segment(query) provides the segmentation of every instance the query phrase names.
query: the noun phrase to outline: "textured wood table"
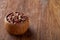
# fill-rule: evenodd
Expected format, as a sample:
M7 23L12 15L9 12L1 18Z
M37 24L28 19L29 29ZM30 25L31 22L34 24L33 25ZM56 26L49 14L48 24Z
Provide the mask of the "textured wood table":
M60 10L59 12L60 8L60 2L59 4L60 0L0 0L0 40L60 40ZM8 13L13 12L15 11L22 12L26 13L24 14L28 16L30 20L30 24L29 28L25 34L18 36L10 35L6 30L4 27L5 27L4 24L4 18Z

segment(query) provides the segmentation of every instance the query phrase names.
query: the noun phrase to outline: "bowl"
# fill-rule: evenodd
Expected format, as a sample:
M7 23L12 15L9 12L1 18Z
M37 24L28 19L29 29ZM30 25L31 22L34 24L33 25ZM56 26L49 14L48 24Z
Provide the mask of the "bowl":
M5 29L6 29L8 33L15 35L19 35L23 34L28 30L29 26L29 18L27 16L27 19L22 23L20 23L14 24L7 21L6 16L4 19Z

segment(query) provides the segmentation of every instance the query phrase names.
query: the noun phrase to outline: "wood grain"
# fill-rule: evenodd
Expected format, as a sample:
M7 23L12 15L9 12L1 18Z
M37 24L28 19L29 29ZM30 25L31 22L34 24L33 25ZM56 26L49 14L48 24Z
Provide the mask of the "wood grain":
M40 30L41 34L40 33L41 37L40 39L43 40L60 40L60 25L59 18L60 20L59 15L60 15L58 11L59 11L59 7L57 5L60 3L56 1L59 1L57 0L49 0L47 4L47 5L42 13L44 14L41 14L42 19L41 20L41 26L40 24L41 32ZM57 2L57 3L56 4L56 2Z
M3 28L1 29L0 29L1 31L0 36L0 40L39 40L38 35L37 37L38 33L38 27L36 26L39 26L38 23L39 22L38 19L39 18L38 7L39 4L37 3L40 1L36 0L38 1L34 0L29 1L31 0L7 0L7 2L5 10L4 16L1 17L3 17L2 20L3 21L4 21L4 18L8 13L16 11L23 12L24 12L24 14L28 16L30 20L30 26L28 30L24 35L20 36L15 36L8 34L5 28L4 27L4 22L1 22L2 23L0 28Z
M60 11L59 10L60 10L60 0L5 0L5 1L4 0L2 1L0 0L0 2L2 2L2 3L0 3L1 4L0 6L3 5L4 5L2 8L0 7L0 10L2 10L2 11L0 11L0 15L2 16L0 17L0 40L60 40ZM7 14L11 12L18 11L18 12L24 12L25 15L27 15L29 17L30 20L30 26L27 32L24 35L20 35L20 36L14 36L14 35L11 35L6 31L6 29L4 28L4 18ZM3 2L4 1L4 2ZM4 3L4 4L3 3ZM4 10L3 10L4 9Z

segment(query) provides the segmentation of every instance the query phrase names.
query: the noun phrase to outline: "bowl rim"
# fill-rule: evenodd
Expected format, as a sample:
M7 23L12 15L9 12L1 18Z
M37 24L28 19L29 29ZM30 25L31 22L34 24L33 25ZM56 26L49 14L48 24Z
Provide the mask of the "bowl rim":
M16 23L16 24L8 22L5 16L4 21L7 22L9 24L13 24L16 25L21 23ZM29 21L29 18L27 16L27 20L24 21Z

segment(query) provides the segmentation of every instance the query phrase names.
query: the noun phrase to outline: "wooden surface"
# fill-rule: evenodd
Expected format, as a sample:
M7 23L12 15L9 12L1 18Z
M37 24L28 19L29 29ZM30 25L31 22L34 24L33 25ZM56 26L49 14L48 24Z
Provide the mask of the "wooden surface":
M0 40L60 40L60 10L59 12L60 8L60 2L59 4L60 0L0 0ZM4 27L5 27L4 24L4 17L9 13L13 11L14 12L15 11L22 12L26 13L24 14L27 15L29 17L30 21L30 25L28 31L23 35L18 36L14 36L9 34L8 33Z

